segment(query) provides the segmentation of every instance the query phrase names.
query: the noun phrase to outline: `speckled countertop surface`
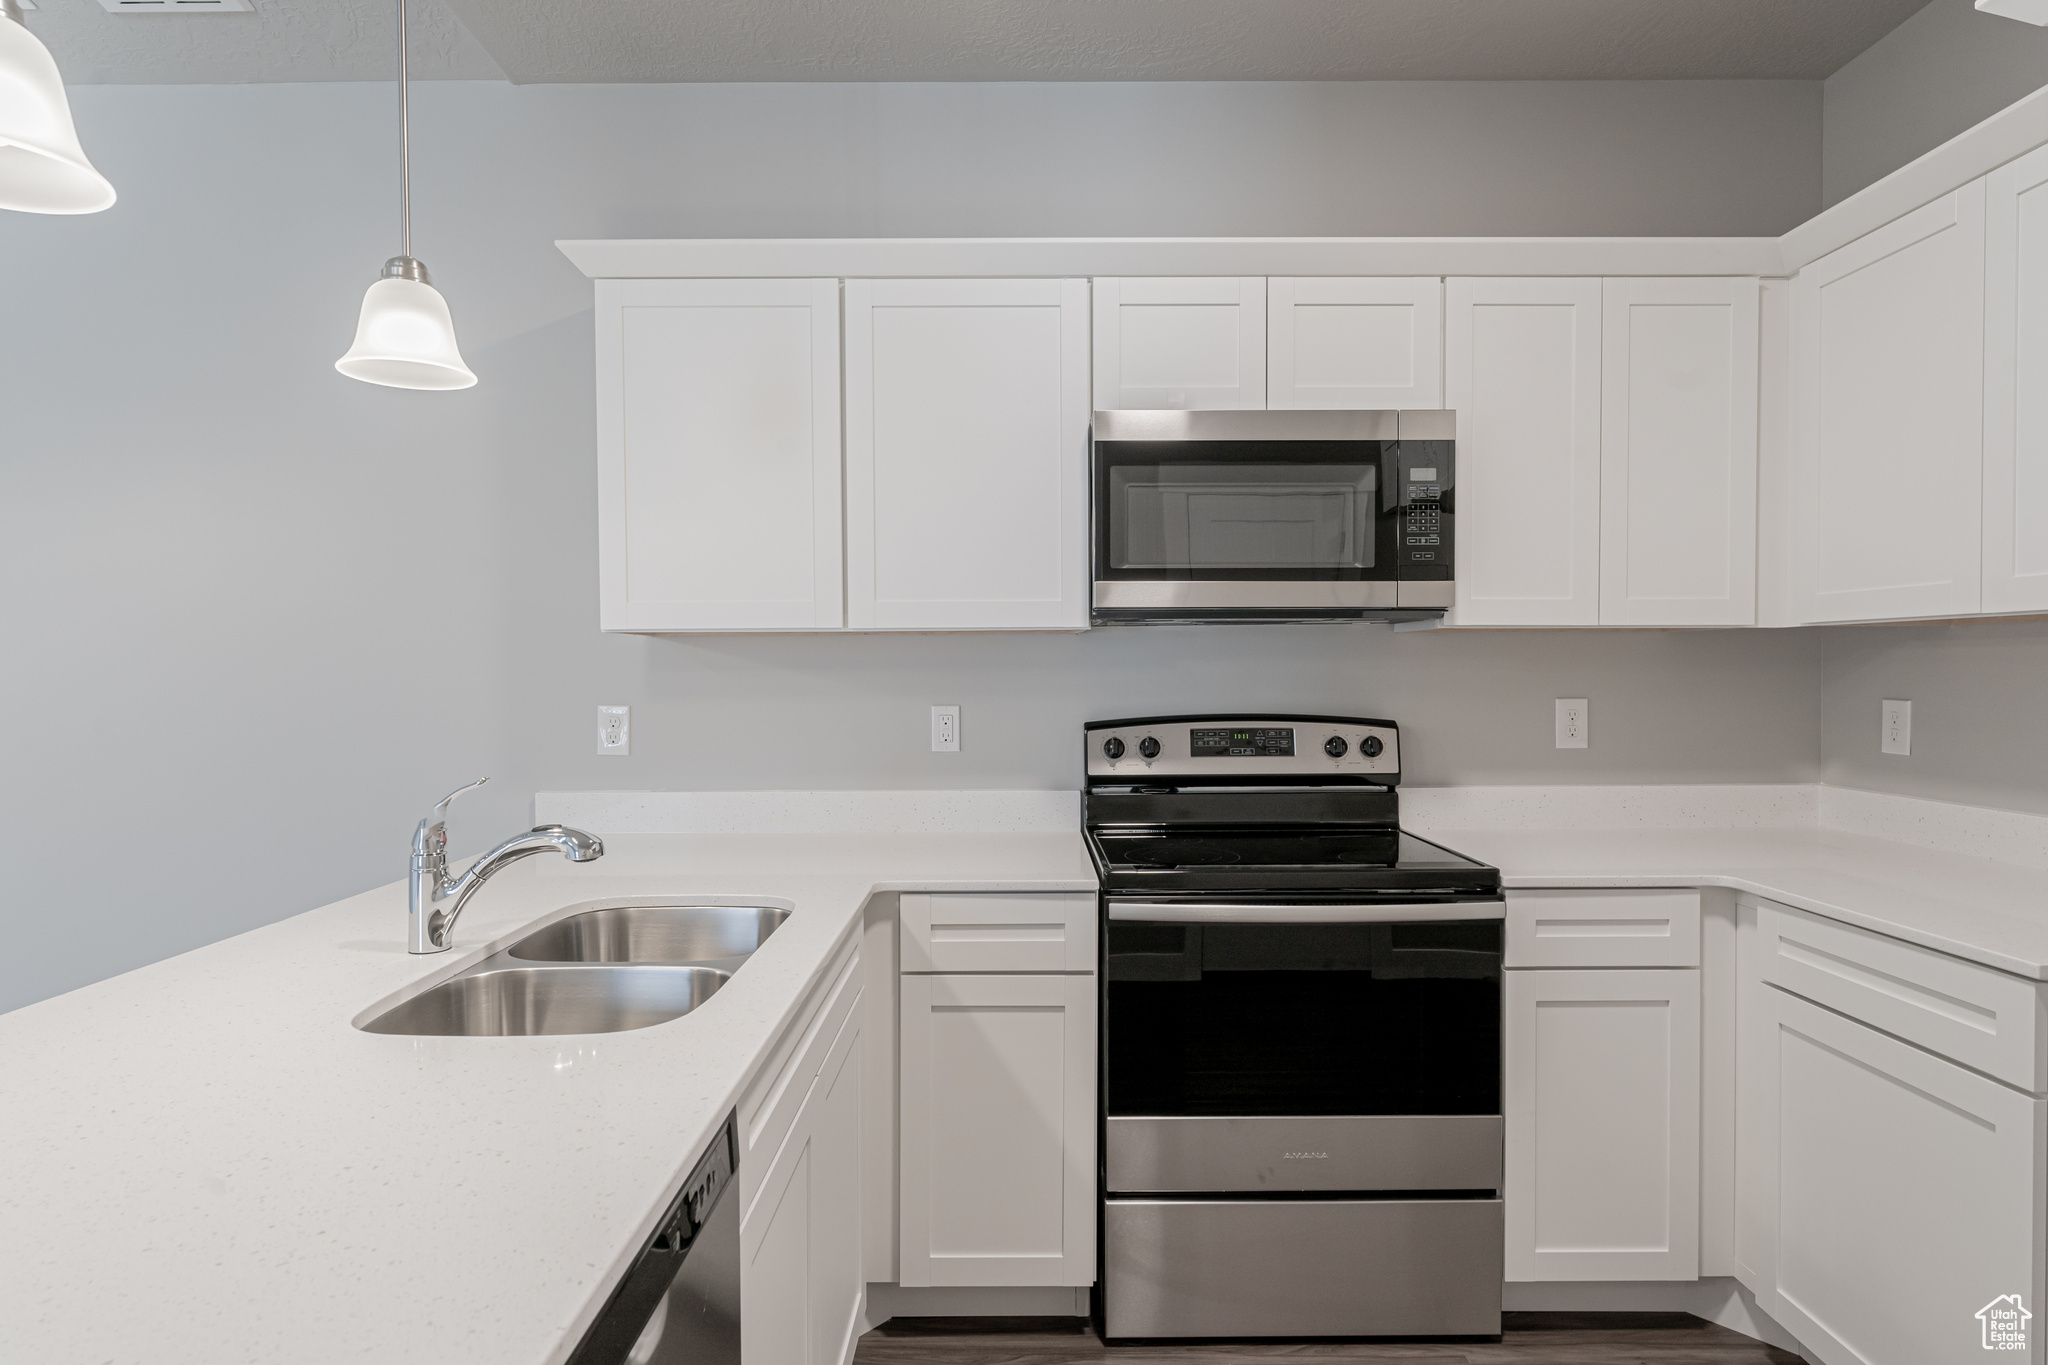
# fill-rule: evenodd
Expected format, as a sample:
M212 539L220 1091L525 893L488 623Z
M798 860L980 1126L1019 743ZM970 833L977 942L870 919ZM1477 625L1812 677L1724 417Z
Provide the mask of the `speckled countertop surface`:
M557 1362L566 1355L873 890L1093 890L1095 880L1079 834L608 835L606 859L583 867L536 857L500 873L465 910L452 953L417 959L404 952L405 886L396 883L26 1008L0 1020L0 1360L48 1365L406 1364ZM351 1025L374 1006L416 993L586 901L691 894L787 901L795 914L714 998L684 1018L636 1032L554 1038L418 1038L366 1034Z

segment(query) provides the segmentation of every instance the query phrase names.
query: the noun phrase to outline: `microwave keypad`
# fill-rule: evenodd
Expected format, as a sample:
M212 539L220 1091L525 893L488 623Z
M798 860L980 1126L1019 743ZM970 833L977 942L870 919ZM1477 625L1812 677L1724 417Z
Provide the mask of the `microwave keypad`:
M1406 547L1434 547L1441 544L1442 490L1440 485L1411 485L1409 489L1410 501L1406 510L1404 539ZM1411 553L1411 558L1418 559L1434 557Z

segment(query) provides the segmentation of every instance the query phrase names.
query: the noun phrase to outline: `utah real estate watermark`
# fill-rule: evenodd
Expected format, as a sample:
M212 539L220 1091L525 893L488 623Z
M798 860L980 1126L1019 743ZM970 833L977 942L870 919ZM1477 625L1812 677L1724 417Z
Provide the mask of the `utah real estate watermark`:
M1982 1324L1982 1348L1988 1351L2014 1351L2025 1352L2028 1348L2028 1324L2033 1315L2024 1306L2019 1293L1998 1296L1974 1315Z

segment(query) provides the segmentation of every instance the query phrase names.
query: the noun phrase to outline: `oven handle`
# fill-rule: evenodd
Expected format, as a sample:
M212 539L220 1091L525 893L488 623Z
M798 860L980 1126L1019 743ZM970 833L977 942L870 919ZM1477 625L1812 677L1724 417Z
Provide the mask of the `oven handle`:
M1432 921L1504 920L1505 902L1493 901L1411 904L1329 904L1299 905L1110 901L1106 905L1109 920L1161 923L1406 923Z

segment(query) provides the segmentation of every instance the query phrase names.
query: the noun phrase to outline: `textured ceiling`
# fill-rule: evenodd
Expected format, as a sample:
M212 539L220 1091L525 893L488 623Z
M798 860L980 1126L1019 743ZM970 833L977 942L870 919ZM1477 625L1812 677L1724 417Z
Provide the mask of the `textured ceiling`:
M414 0L414 70L424 78L511 79L516 82L687 81L1594 79L1823 78L1919 10L1926 0ZM256 14L110 15L94 0L45 0L29 20L73 81L134 83L385 79L393 68L393 0L256 0Z

